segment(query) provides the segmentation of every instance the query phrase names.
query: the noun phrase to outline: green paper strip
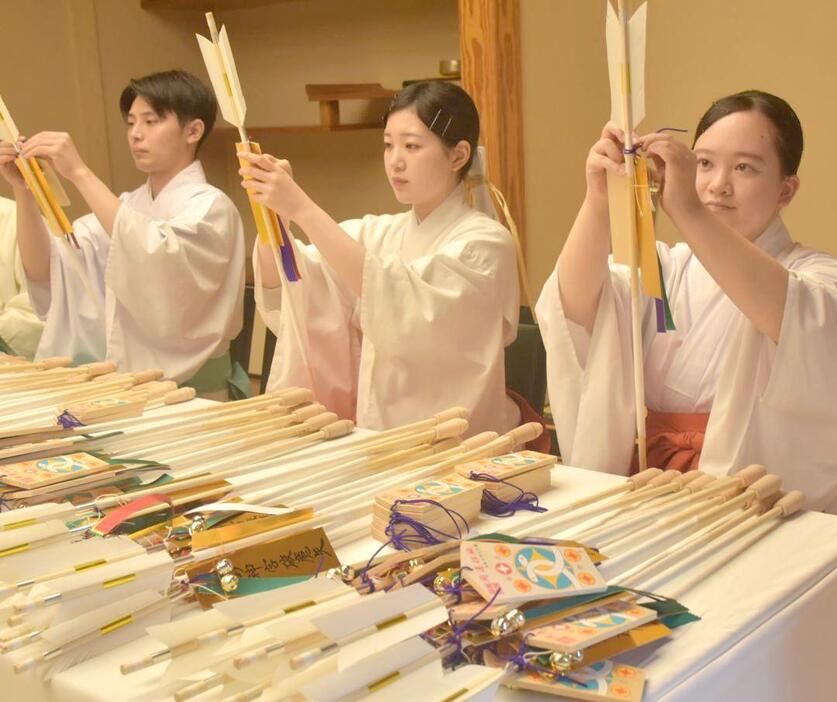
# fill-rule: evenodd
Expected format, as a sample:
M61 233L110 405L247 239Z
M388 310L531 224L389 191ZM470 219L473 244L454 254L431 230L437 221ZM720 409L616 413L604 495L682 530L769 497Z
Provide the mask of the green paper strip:
M303 576L276 577L260 578L248 578L244 577L240 578L237 588L232 593L225 593L221 590L220 585L216 583L208 584L201 583L201 588L210 590L220 597L235 598L247 596L281 588L309 580L313 576L309 575Z
M676 329L674 322L664 281L661 262L658 254L657 259L660 278L660 282L662 294L662 298L664 309L665 323L666 331L675 331Z

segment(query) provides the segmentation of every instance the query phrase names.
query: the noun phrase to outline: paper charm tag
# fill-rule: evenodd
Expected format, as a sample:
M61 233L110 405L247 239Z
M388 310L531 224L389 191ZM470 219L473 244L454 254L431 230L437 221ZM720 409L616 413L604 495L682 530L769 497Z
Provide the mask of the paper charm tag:
M237 589L227 593L222 592L215 570L216 560L211 560L186 568L189 577L194 580L202 577L207 582L195 592L199 603L204 609L225 598L246 596L303 582L333 567L339 567L340 563L324 531L320 528L308 530L279 539L253 545L233 551L226 556L233 566L233 571L239 579Z
M468 477L473 473L482 473L491 475L496 478L506 480L526 472L553 465L558 461L554 455L527 450L517 452L468 462L456 466L455 471L464 477Z
M36 488L67 480L79 478L109 468L110 464L87 453L82 452L66 455L56 456L10 464L0 468L2 482L13 486L28 489Z
M571 653L656 619L657 614L654 610L624 601L615 601L588 610L549 625L532 630L527 641L530 645L568 653Z
M520 673L506 683L509 687L580 700L624 702L641 702L645 679L644 671L638 668L605 660L572 673L573 679L563 677L555 679L544 675L536 671L528 671Z
M487 602L498 593L492 604L573 596L579 594L604 591L608 586L585 551L579 548L472 541L461 543L460 554L463 576Z

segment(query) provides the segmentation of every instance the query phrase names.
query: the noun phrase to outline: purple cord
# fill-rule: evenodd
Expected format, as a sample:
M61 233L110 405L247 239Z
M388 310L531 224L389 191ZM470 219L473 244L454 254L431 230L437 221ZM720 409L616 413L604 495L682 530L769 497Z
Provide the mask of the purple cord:
M529 670L543 674L550 677L559 679L567 677L551 669L540 665L526 658L527 649L528 647L526 641L529 635L528 633L523 639L516 653L510 656L505 656L494 651L499 658L514 665L518 671L525 670Z
M456 626L451 623L452 634L447 638L447 643L452 644L456 647L456 656L462 656L462 638L468 627L483 613L491 606L502 590L498 588L484 606L468 619Z
M71 429L86 426L80 420L67 410L66 410L57 417L57 422L65 429Z
M511 517L518 511L523 510L541 513L547 511L546 507L539 506L539 500L537 495L531 492L527 492L514 484L486 473L471 472L469 476L470 480L498 483L513 488L520 493L517 497L507 502L503 500L489 490L484 490L482 498L481 511L487 514L497 517Z
M435 545L447 541L461 539L468 533L468 524L464 517L456 511L448 509L435 500L422 499L414 500L396 500L391 507L389 523L385 530L385 534L389 537L392 545L399 550L409 551L414 545ZM433 527L426 525L421 522L399 512L398 507L402 504L427 504L438 507L450 518L457 531L457 534L449 534ZM396 530L397 525L403 525L413 530L415 535L408 535L408 529Z
M462 577L462 572L465 570L470 570L471 566L462 566L458 572L459 576L458 582L456 584L452 583L443 585L442 588L443 592L447 595L451 595L456 597L456 604L460 604L462 600L463 594L465 589L470 587L469 583Z

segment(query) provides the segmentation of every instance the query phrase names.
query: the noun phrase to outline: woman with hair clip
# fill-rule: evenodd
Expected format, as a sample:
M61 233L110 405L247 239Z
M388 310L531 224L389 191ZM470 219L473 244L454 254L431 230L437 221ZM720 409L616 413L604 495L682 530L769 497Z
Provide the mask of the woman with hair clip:
M278 336L268 389L294 385L312 386L319 400L334 411L366 428L383 429L420 419L457 404L470 410L470 433L486 430L506 431L518 423L520 413L505 391L504 349L516 336L519 304L515 249L509 232L494 219L468 205L465 181L476 155L480 121L474 103L463 89L444 82L419 82L400 91L388 109L384 133L384 169L398 201L412 209L395 215L370 215L338 224L294 182L289 164L270 155L238 154L250 163L241 170L243 185L257 200L299 225L312 242L307 246L295 243L302 281L287 286L301 329L296 329L269 246L257 244L254 259L257 305L267 325Z
M837 508L837 378L832 359L837 338L837 259L793 243L780 215L799 189L798 169L803 149L802 129L796 114L784 100L760 91L748 91L716 100L699 122L692 149L664 132L639 137L636 144L655 163L661 183L661 205L681 234L684 244L656 244L677 330L657 335L653 301L645 300L642 324L646 388L649 465L686 470L696 468L722 476L757 462L783 477L787 486L805 491L812 509ZM626 474L635 453L629 277L627 268L609 263L610 239L605 171L623 172L623 133L609 123L586 159L587 194L554 271L544 287L537 308L548 355L549 392L562 453L567 464Z

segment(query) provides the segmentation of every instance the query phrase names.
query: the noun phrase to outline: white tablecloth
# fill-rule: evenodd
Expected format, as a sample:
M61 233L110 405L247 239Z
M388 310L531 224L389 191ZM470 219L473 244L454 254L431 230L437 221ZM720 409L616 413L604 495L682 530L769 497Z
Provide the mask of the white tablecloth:
M696 702L700 700L770 701L801 700L809 702L834 699L830 671L826 663L837 649L837 517L809 511L793 517L683 594L677 591L694 577L694 571L675 577L657 591L675 595L703 619L675 630L670 640L624 655L620 660L645 668L648 682L644 699L648 702ZM162 664L127 677L120 674L118 665L156 650L160 645L147 636L64 671L47 684L34 685L30 676L16 677L5 667L0 667L3 700L120 701L162 699L151 692L163 668ZM542 503L551 508L622 480L615 476L561 466L553 470L553 489L542 498ZM368 536L337 550L343 562L357 562L369 556L380 545ZM508 520L483 519L476 526L480 532L499 531L507 525L532 516L526 512ZM533 694L501 690L496 699L509 702L557 699ZM218 700L220 695L208 692L198 700ZM734 546L718 554L719 559L736 550Z

